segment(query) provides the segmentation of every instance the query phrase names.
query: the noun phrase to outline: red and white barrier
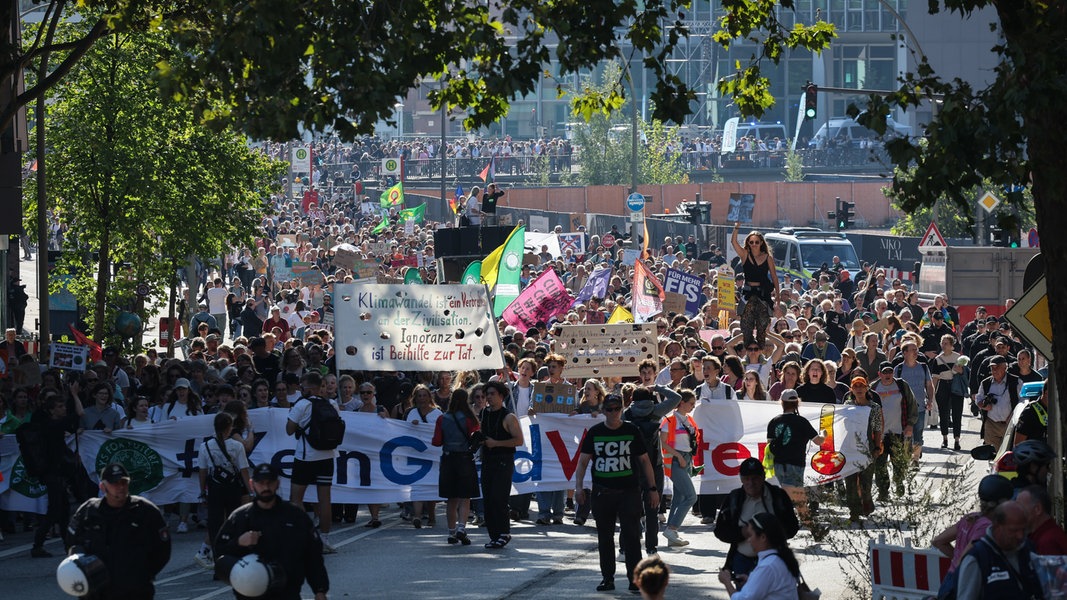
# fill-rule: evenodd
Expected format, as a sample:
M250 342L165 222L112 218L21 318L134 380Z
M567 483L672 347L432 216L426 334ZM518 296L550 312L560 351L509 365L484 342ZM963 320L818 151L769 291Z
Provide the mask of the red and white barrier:
M905 545L901 546L886 544L884 534L879 537L878 542L870 541L868 555L872 586L872 598L879 600L883 598L887 600L922 600L931 595L936 595L941 582L951 566L951 559L932 548L913 548L910 538L905 538Z

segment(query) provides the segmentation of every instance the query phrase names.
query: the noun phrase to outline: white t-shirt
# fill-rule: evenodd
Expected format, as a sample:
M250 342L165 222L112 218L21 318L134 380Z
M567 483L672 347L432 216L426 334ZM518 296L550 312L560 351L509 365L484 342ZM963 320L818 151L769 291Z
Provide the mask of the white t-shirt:
M338 454L337 450L320 450L312 447L301 434L295 441L295 459L310 462L336 458ZM307 428L311 419L312 405L311 401L301 397L291 408L288 415L288 420L296 424L298 428L302 430ZM328 400L334 408L338 409L336 400Z
M431 412L426 415L425 420L419 413L417 407L412 407L405 416L405 421L410 423L413 422L426 423L435 426L438 419L444 413L438 408L434 408Z
M198 467L203 470L214 467L234 474L234 466L236 465L238 476L241 469L247 469L249 465L244 447L240 442L231 438L225 440L225 448L229 456L229 460L221 451L216 438L213 437L201 444L198 459Z
M209 312L214 315L227 313L227 309L225 301L229 293L225 287L212 287L207 290L206 294Z

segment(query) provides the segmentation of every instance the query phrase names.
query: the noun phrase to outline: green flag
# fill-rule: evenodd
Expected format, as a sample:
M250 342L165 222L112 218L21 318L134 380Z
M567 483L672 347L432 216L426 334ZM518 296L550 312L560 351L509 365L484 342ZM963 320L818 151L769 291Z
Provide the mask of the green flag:
M387 208L402 205L404 200L404 194L402 182L399 182L382 193L380 197L380 206L383 208Z
M460 283L468 285L473 284L477 285L481 283L481 271L482 261L478 260L473 262L469 265L461 276Z
M494 316L500 317L507 306L518 297L520 290L520 279L524 253L525 226L519 226L509 236L505 244L497 266L494 305Z
M417 268L410 267L405 271L404 280L405 285L415 284L419 284L424 283L422 279Z
M383 216L382 220L371 232L372 234L376 234L380 233L390 226L390 223L387 216Z
M424 221L426 206L425 202L418 206L401 210L398 214L398 220L401 222L405 222L408 220L413 220L417 223L420 223Z

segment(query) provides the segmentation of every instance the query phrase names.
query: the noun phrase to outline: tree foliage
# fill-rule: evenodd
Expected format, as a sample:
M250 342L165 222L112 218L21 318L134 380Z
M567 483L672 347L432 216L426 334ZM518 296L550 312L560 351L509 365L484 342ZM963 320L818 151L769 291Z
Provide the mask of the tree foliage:
M220 256L232 243L251 240L265 208L262 199L281 170L248 146L244 138L232 131L210 131L198 124L188 107L162 103L153 82L157 62L174 52L162 34L111 34L92 47L56 88L46 122L49 149L50 193L60 219L69 225L67 256L59 268L71 277L67 283L83 305L93 306L90 320L96 337L102 340L114 309L132 307L132 287L141 282L158 292L171 282L176 262L182 263L188 255ZM93 256L94 272L85 269L88 256ZM114 262L125 263L112 280Z

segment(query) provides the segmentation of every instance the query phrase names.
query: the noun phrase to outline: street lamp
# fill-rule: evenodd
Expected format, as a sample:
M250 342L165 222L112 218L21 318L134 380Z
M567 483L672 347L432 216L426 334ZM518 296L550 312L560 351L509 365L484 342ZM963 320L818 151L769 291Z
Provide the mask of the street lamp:
M404 105L403 101L399 101L393 105L395 110L394 116L397 118L398 139L402 141L404 134L404 117L403 113Z

